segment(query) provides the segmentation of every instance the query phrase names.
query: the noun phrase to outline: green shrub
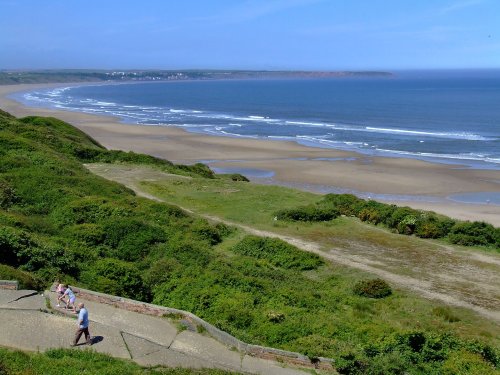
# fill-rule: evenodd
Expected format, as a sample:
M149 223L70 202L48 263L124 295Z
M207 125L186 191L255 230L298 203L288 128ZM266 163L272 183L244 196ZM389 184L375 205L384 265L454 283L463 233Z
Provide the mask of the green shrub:
M223 226L218 227L211 224L206 220L202 219L197 219L192 223L191 228L192 232L198 237L202 240L208 241L208 244L215 245L221 242L223 238L223 234L226 233L227 227Z
M66 228L66 232L68 236L88 246L97 246L103 243L106 236L105 230L102 225L96 224L80 224L71 226Z
M482 246L488 246L493 245L500 249L500 232L498 228L495 228L490 224L483 222L462 222L456 224L452 227L448 236L451 243L467 246L473 246L477 245Z
M249 182L249 179L245 176L241 174L237 173L232 173L234 174L229 174L228 176L230 180L235 181L245 182Z
M111 258L103 258L88 266L81 274L81 280L91 289L110 294L144 301L149 299L149 294L144 286L140 271L134 264Z
M26 272L4 264L0 264L0 279L5 280L17 280L19 283L19 289L27 289L42 290L44 287L44 283L38 278L34 275L30 273Z
M131 210L117 204L101 197L84 197L86 198L77 199L59 207L52 213L51 217L54 222L61 227L68 225L91 223L98 223L110 218L120 219L121 220L131 215Z
M408 207L398 207L392 212L391 216L387 218L385 224L390 228L397 229L401 222L407 217L411 218L413 217L415 218L420 216L420 213L416 210L412 209ZM401 231L397 230L401 233L404 233L404 224L401 228Z
M167 239L165 232L160 226L154 226L132 218L127 218L117 219L113 218L104 222L103 229L105 236L103 243L113 249L112 255L119 259L130 261L136 261L145 257L150 251L152 246L157 244L164 243Z
M415 235L421 238L434 238L432 239L443 237L444 235L443 231L437 223L430 221L426 221L422 222L418 222L415 231Z
M339 216L339 214L335 209L322 208L312 205L291 209L281 210L276 213L276 217L278 220L299 221L309 222L328 221L332 220Z
M377 210L364 208L359 212L358 216L361 221L365 221L369 222L373 224L378 224L381 220L381 219Z
M0 229L0 246L1 262L13 266L17 266L23 263L20 263L21 252L33 245L33 243L30 237L27 233L23 231L17 230L13 228L2 226Z
M18 255L19 261L23 269L33 272L43 270L43 269L47 270L44 277L51 277L50 273L56 274L61 273L76 276L78 271L78 267L74 258L74 254L60 245L54 244L46 244L42 243L35 246L30 246L21 250Z
M151 264L150 268L146 272L144 276L144 282L147 287L152 290L157 286L163 283L169 281L173 277L175 272L179 270L183 266L176 259L168 258L162 258Z
M465 349L451 354L443 364L442 369L442 373L445 375L491 375L498 374L494 367L483 359L480 355L468 352Z
M363 280L356 283L353 290L355 294L365 297L374 298L383 298L392 294L391 288L387 282L382 279L378 278L377 279Z
M2 179L0 179L0 208L4 208L5 209L18 202L19 198L16 193L15 189L6 181Z
M193 165L176 165L176 167L180 170L196 174L197 175L206 178L211 178L209 179L215 178L215 174L214 173L207 165L201 163L197 163Z
M406 215L406 216L401 219L401 220L397 225L397 229L398 233L408 235L414 234L413 233L417 225L418 219L415 215Z
M308 270L317 268L324 263L319 256L301 250L279 239L273 238L265 238L248 235L231 249L236 253L260 259L264 259L274 266L286 269Z
M209 249L210 244L206 241L200 241L199 239L195 238L188 232L180 232L169 238L167 244L158 246L158 250L162 253L162 256L176 260L181 264L200 267L205 267L211 260Z
M351 194L327 194L318 204L322 206L333 208L337 210L340 214L348 216L358 216L360 210L363 208L364 202L363 200Z

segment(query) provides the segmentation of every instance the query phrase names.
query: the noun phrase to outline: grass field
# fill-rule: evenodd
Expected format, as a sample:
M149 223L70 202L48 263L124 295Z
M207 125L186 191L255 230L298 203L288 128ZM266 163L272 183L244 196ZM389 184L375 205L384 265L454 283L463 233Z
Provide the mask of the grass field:
M30 117L18 120L0 111L0 221L1 273L35 287L53 282L55 276L66 282L94 290L190 311L244 341L300 352L312 357L323 356L334 358L337 372L348 374L379 373L456 373L467 367L487 374L500 365L498 319L498 255L472 249L463 251L445 243L394 234L381 227L364 224L352 217L340 217L327 222L295 223L275 220L275 211L315 201L318 197L293 190L231 181L228 177L215 177L204 165L180 166L145 155L106 150L70 125L53 118ZM362 283L377 276L385 279L393 289L377 298L366 297L377 291ZM84 163L107 162L87 167L108 180L84 169ZM196 213L187 213L168 203L182 206ZM367 285L382 285L382 291L391 289L378 281ZM447 303L433 302L437 298Z
M315 203L320 197L316 194L277 186L263 185L220 179L191 178L167 174L151 167L101 164L87 165L95 173L123 184L144 194L178 205L191 211L253 228L303 240L307 244L314 244L328 257L346 259L349 265L386 276L389 272L403 286L415 290L424 289L434 293L441 293L448 302L463 302L462 306L476 306L494 311L500 311L500 279L498 275L500 262L500 257L493 251L477 248L453 246L441 240L426 240L411 236L402 236L380 227L366 224L355 218L341 217L329 222L315 223L293 223L275 220L275 213L280 209Z
M69 375L79 375L83 374L96 375L173 375L221 375L230 374L230 372L212 369L195 370L174 368L176 369L161 368L159 367L153 368L147 368L141 367L131 361L116 359L104 354L97 353L89 350L85 351L79 350L57 349L50 350L44 353L31 353L0 348L0 374L5 375L58 375L62 374Z

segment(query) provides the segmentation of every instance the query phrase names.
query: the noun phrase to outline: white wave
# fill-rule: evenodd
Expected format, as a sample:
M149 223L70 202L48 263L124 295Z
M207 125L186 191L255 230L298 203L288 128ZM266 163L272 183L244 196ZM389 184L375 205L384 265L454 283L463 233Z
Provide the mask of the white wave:
M422 136L435 137L454 138L458 139L475 140L489 140L491 139L476 134L464 132L457 133L449 132L433 132L412 130L408 130L388 128L366 127L366 130L376 132L396 134L415 135Z
M500 164L500 158L494 158L490 157L480 154L471 153L449 154L428 153L424 152L413 152L396 150L376 148L376 151L401 155L422 157L437 158L449 159L460 160L465 160L482 161L492 163Z
M242 135L234 133L232 133L224 131L218 131L216 132L212 130L208 130L205 132L209 133L218 134L222 134L226 136L242 138L249 138L256 139L261 138L257 135Z
M338 145L344 143L336 140L327 139L323 139L319 137L314 136L296 136L295 139L297 139L301 141L306 141L317 144L334 145Z
M273 139L286 140L293 140L295 141L297 137L291 136L273 136L271 135L266 137L269 139Z
M192 128L213 128L213 125L207 124L188 124L184 123L182 124L176 124L175 126L181 127Z
M314 122L296 121L285 121L285 123L293 125L297 125L314 126L325 126L329 125L329 124L318 122Z
M117 104L112 102L98 101L97 101L93 104L100 106L117 106Z

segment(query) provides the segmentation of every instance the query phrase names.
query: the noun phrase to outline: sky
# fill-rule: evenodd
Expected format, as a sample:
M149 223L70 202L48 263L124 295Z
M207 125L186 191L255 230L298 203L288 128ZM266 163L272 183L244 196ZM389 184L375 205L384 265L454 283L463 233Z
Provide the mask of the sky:
M198 0L120 0L0 0L0 69L234 69L299 70L370 70L480 68L500 68L500 0Z

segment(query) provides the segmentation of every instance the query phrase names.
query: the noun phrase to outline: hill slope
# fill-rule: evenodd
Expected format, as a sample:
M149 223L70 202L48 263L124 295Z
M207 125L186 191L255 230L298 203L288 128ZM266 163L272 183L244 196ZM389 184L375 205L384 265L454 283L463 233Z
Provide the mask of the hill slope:
M246 341L298 351L312 356L327 356L337 359L337 370L342 373L361 373L368 372L399 373L404 369L413 373L426 373L463 365L491 369L498 364L498 327L471 314L443 307L397 290L387 297L378 299L368 298L353 292L354 285L369 275L326 262L316 255L304 252L279 240L248 236L233 228L188 215L177 207L137 197L127 188L94 175L84 168L82 162L97 161L154 165L166 172L206 179L219 178L203 165L179 166L147 156L106 150L84 134L67 124L55 119L35 117L17 119L0 113L0 248L2 252L0 272L16 275L22 271L27 283L47 283L57 277L92 289L188 310Z

